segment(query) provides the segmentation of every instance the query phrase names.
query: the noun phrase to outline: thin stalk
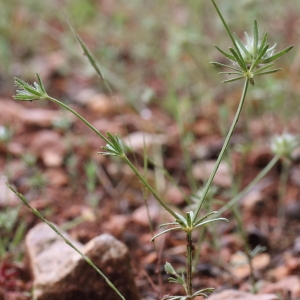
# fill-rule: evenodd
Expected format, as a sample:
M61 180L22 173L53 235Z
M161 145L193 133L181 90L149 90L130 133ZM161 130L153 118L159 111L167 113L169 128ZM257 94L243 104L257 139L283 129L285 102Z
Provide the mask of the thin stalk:
M58 104L62 106L69 111L75 115L91 129L102 139L107 143L110 144L111 142L102 134L93 126L85 119L79 114L68 106L62 102L58 100L47 95L47 99Z
M211 175L210 176L206 185L200 201L194 213L194 215L193 222L196 219L201 208L207 193L217 171L221 161L223 157L230 140L231 137L235 128L242 110L246 95L249 84L249 79L247 78L245 82L242 94L239 105L232 124L224 143L218 158Z
M194 246L193 247L192 238L192 233L190 232L188 232L186 236L187 255L186 265L187 281L187 293L188 295L192 295L192 254Z
M129 165L129 166L138 177L144 185L150 192L159 203L176 219L178 218L174 211L170 209L158 195L155 191L149 184L146 180L130 161L125 154L120 157ZM102 139L107 143L110 144L111 142L101 133L92 125L84 118L79 114L68 106L63 103L60 101L47 95L47 99L60 105L75 115L91 129Z
M224 212L235 204L250 191L250 189L260 181L274 166L278 161L280 158L280 156L276 155L260 173L255 177L251 183L240 192L226 204L220 209L218 210L219 214L225 213Z
M285 214L284 199L285 193L286 195L288 177L289 177L290 160L283 159L282 162L282 170L280 175L279 190L278 194L279 198L278 203L278 221L279 228L283 226L284 226L285 220Z
M175 213L160 197L155 191L149 184L127 157L124 153L121 157L128 165L137 176L143 184L149 191L160 204L166 210L176 219L178 219L178 217Z
M232 42L235 47L237 53L240 59L242 57L241 52L240 54L239 48L231 32L228 27L228 26L219 9L214 0L211 0L217 12L217 13L219 16Z

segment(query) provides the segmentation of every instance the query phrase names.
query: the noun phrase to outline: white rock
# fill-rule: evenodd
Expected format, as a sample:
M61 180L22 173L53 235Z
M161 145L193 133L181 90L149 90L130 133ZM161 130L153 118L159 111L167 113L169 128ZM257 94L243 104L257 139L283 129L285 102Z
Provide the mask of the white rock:
M73 249L69 246L45 223L40 223L28 232L25 242L26 251L29 259L29 266L34 279L33 283L34 297L40 300L65 299L79 300L86 299L91 300L102 299L119 300L120 298L98 273ZM70 241L85 255L91 259L94 263L113 283L123 295L126 299L139 300L130 265L130 260L127 247L122 243L110 235L106 234L101 235L93 239L87 244L83 245L73 240L69 237L67 233L62 234Z

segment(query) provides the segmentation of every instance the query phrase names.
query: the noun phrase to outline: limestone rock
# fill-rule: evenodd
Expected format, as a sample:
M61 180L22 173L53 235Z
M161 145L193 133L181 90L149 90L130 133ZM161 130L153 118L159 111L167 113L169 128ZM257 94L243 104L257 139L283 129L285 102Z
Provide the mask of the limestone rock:
M193 174L196 179L204 181L208 180L209 176L210 176L215 165L216 161L212 160L206 160L208 161L203 161L197 162L193 164ZM227 188L231 186L232 182L228 165L226 163L222 162L221 162L219 166L218 170L214 178L213 183L218 186L222 187Z
M259 294L255 295L250 293L234 290L225 290L221 292L213 294L209 298L209 300L277 300L279 299L276 295L272 294Z
M33 283L34 295L38 300L80 300L84 299L89 300L104 299L119 300L120 298L98 273L74 250L63 241L49 226L44 223L40 223L28 232L26 237L25 244L30 269L32 273L34 281ZM63 233L65 237L75 245L81 252L92 260L95 264L113 283L123 295L127 299L138 300L139 298L131 270L130 264L130 260L127 247L122 243L110 235L104 234L94 238L87 244L83 245L71 239L67 233Z

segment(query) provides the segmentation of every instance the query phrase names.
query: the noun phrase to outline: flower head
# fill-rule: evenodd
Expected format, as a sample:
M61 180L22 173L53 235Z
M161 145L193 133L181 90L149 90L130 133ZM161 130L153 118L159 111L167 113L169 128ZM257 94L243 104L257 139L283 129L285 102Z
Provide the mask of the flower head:
M227 65L216 62L212 62L212 64L229 68L234 71L224 72L220 72L219 74L237 75L236 77L223 81L224 83L238 80L243 78L247 78L253 86L254 84L254 76L263 75L277 72L282 69L269 69L273 64L271 62L277 59L292 49L294 46L290 46L279 52L275 53L276 44L270 47L270 46L267 42L267 33L261 39L260 37L256 20L254 21L252 35L245 33L245 42L242 42L237 35L231 33L223 17L214 1L212 1L227 32L234 46L229 48L230 52L226 52L215 46L223 55L233 62L232 66Z
M274 154L281 156L287 157L291 157L292 152L297 145L299 144L299 141L296 136L293 135L288 133L283 133L285 134L274 136L271 142L271 150L272 150Z

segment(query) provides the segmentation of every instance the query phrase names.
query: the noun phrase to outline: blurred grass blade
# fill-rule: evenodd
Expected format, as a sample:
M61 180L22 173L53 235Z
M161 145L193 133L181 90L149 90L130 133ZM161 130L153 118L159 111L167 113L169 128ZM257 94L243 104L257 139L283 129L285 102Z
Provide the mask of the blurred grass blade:
M264 60L264 63L268 63L277 59L283 55L291 50L294 46L292 46L294 45L290 46L281 51L270 57Z

